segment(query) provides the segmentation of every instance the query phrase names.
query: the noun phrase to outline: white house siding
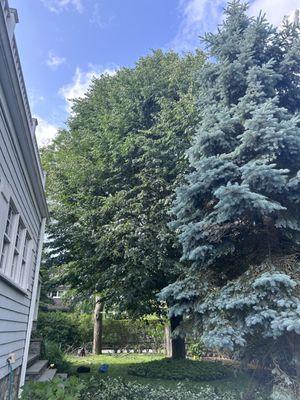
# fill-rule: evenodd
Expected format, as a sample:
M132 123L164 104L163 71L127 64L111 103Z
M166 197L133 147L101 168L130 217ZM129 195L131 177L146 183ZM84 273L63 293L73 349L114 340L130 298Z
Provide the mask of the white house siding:
M39 162L34 134L36 123L31 117L21 69L13 33L16 11L9 11L7 0L0 0L0 251L1 253L10 199L15 207L31 239L30 256L26 268L26 285L22 288L7 279L0 269L0 383L9 373L7 359L9 354L14 353L17 361L12 365L14 370L20 369L23 357L26 361L25 348L25 343L28 332L30 308L36 268L40 268L36 263L36 258L40 237L40 229L43 219L48 216L44 193L44 179Z

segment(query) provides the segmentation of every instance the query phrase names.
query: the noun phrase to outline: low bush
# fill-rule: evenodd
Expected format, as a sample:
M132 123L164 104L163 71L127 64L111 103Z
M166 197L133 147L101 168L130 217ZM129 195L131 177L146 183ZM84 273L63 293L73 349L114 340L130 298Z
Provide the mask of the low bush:
M187 343L187 352L189 356L193 357L200 358L204 355L205 351L204 350L204 346L202 341L198 340L198 341Z
M54 380L53 382L41 383L34 383L26 384L20 400L241 400L241 393L237 392L219 390L209 387L203 387L199 386L196 393L188 390L179 384L173 388L155 387L148 385L144 385L133 382L126 382L120 379L109 378L105 379L93 378L83 384L79 379L73 377L68 381ZM252 394L256 400L267 400L264 396L258 392Z
M149 385L139 384L135 382L130 382L111 378L99 380L94 378L89 382L88 389L83 400L241 400L241 393L229 391L223 391L208 387L203 387L199 386L196 393L188 390L180 384L174 385L174 388L154 387ZM255 400L267 400L260 393L253 393Z
M37 333L40 337L47 341L59 343L62 349L65 350L69 347L79 347L82 343L83 338L80 329L81 325L79 321L81 317L79 313L77 316L77 320L75 320L73 314L56 311L52 311L50 312L40 312L38 318ZM91 323L91 317L90 319L90 325Z
M41 357L48 360L50 365L53 364L55 368L57 368L58 372L69 372L70 368L70 364L69 363L66 359L66 357L63 351L61 350L60 345L54 342L49 341L45 341L43 344Z
M21 396L21 400L80 400L84 399L84 391L86 387L79 379L75 377L71 377L70 379L64 381L60 379L55 379L50 382L32 382L25 384Z
M110 320L104 320L103 333L103 343L116 350L128 348L140 351L150 348L157 351L163 347L164 335L164 325L158 320Z
M185 360L178 360L164 359L162 360L156 360L137 365L133 365L129 367L128 372L130 375L155 379L180 380L205 381L221 379L231 376L231 370L220 362L208 361L196 361L187 359Z

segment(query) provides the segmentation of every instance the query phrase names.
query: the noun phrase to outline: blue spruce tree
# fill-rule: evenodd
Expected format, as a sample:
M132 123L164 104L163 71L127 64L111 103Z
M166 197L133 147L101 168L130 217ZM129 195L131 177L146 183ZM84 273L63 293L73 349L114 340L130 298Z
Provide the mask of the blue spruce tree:
M260 339L260 345L268 344L268 356L264 355L269 364L289 374L291 385L298 381L291 376L298 376L300 382L300 265L297 254L300 248L300 67L300 30L298 24L288 24L277 30L268 23L262 14L256 20L247 16L247 6L239 1L232 1L225 10L226 18L216 34L208 34L203 38L209 49L211 62L203 69L200 76L199 111L201 115L201 124L188 154L192 171L186 176L186 183L178 189L172 212L176 217L171 226L176 230L183 249L183 260L188 263L182 274L182 279L164 289L160 296L171 304L171 314L184 316L186 320L197 324L207 346L234 350L257 359L259 355L258 346L254 352L249 350ZM282 357L283 348L288 357Z

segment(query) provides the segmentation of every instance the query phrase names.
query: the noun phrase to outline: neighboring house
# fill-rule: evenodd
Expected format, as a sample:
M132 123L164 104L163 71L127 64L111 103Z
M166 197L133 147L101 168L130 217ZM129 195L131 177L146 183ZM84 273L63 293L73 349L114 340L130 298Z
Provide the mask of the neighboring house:
M14 394L10 398L15 399L20 386L24 384L33 321L36 315L39 292L39 271L44 232L45 222L48 215L44 190L45 178L41 168L39 154L35 137L36 120L32 118L29 106L14 34L14 28L18 20L17 10L9 8L7 0L0 0L0 400L8 399L9 391L13 388Z
M48 298L51 300L51 303L47 304L47 309L50 311L69 311L69 307L68 306L64 304L63 298L67 291L67 287L63 285L59 285L56 289L52 291L48 294Z

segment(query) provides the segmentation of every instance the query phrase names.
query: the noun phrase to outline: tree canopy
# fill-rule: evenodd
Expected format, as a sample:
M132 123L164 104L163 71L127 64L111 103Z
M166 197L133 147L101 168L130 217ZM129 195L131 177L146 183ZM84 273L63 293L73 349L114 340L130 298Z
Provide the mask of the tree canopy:
M52 215L52 224L49 231L49 250L48 264L59 265L59 276L84 294L102 292L107 304L119 305L120 309L139 315L159 311L159 302L155 296L162 288L177 278L181 253L173 232L168 228L167 223L170 219L168 213L172 200L174 188L178 183L187 167L185 153L198 120L196 109L196 94L198 90L197 74L205 61L201 51L181 57L173 52L164 53L159 50L139 60L134 68L122 68L113 76L104 75L94 80L85 97L75 102L68 129L61 131L55 141L43 153L43 162L48 175L48 190Z

